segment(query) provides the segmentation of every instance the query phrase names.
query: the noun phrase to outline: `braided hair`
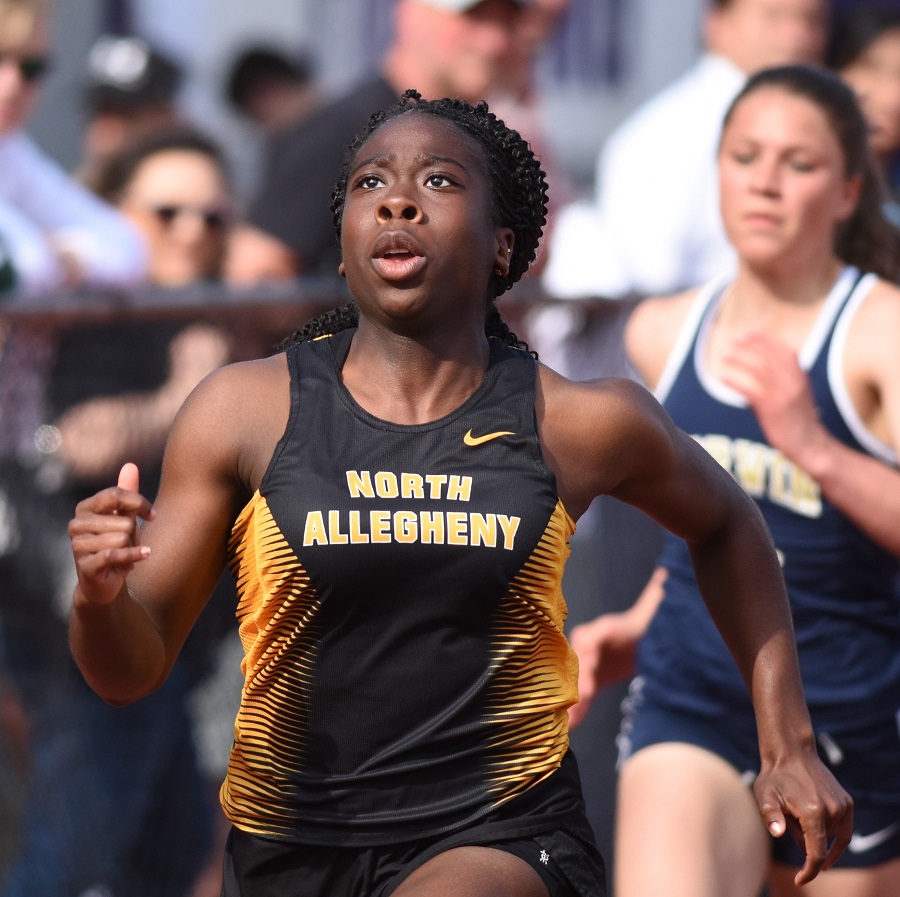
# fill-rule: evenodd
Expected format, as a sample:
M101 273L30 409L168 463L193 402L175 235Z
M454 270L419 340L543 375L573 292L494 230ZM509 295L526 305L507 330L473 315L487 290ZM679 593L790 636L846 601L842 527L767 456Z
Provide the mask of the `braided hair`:
M489 302L486 310L485 333L515 347L529 351L527 344L510 331L495 304L495 299L513 286L525 273L535 258L546 221L547 203L547 182L539 162L525 140L489 110L484 100L475 105L456 99L424 100L416 90L407 90L393 109L375 113L349 146L340 176L332 192L331 208L336 235L340 240L349 174L358 151L371 135L387 122L403 114L427 114L450 122L474 140L482 150L490 185L491 211L496 225L511 228L515 237L508 273L504 275L492 273L489 283ZM284 345L308 340L357 325L360 313L354 301L313 318L285 341Z

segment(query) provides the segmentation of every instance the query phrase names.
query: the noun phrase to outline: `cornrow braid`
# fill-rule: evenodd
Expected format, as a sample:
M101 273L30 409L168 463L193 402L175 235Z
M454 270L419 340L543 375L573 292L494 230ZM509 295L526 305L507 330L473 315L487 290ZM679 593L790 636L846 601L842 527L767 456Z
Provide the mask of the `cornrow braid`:
M355 302L351 300L346 304L319 314L310 319L306 323L276 346L276 350L280 351L295 343L307 342L323 336L332 334L358 326L359 310Z
M326 336L357 326L359 321L359 309L353 300L344 305L320 314L312 318L290 336L276 346L276 351L280 351L295 343L310 341L322 336ZM539 355L528 346L527 342L521 339L510 329L493 300L488 303L485 320L485 332L488 337L496 338L516 349L528 352L536 359Z
M376 112L351 143L345 156L341 174L332 192L331 210L336 234L340 242L343 213L350 170L360 148L372 134L388 121L405 114L427 114L450 122L474 140L481 147L490 186L492 215L496 225L510 228L515 236L508 274L503 275L492 273L489 284L490 297L485 319L485 332L517 348L536 354L510 330L494 303L496 298L514 285L525 273L536 257L546 219L547 205L547 181L540 164L527 142L493 113L483 101L474 106L464 101L450 98L425 101L416 90L407 90L392 110ZM358 308L352 303L312 319L284 342L282 346L317 337L358 324Z

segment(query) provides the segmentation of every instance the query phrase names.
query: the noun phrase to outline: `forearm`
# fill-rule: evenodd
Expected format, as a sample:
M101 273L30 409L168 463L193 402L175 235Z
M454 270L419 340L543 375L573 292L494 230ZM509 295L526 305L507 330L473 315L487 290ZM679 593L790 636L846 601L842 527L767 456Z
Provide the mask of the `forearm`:
M88 684L109 703L119 705L129 703L153 692L164 680L169 668L164 641L147 611L129 591L123 590L113 602L100 605L88 602L78 585L75 590L69 625L69 637L72 653Z
M644 635L665 595L664 583L668 575L668 570L664 567L656 567L644 588L630 609L626 612L629 616L638 635L638 639Z
M70 409L57 423L61 438L60 455L66 466L76 477L92 480L108 479L115 475L122 463L129 458L140 464L156 462L161 456L172 421L183 396L170 397L165 391L155 393L117 397L92 399Z
M868 536L887 551L900 556L900 472L875 458L850 448L826 433L822 438L811 444L795 460L819 485L824 496L860 528Z
M690 546L698 586L711 615L736 662L753 701L763 761L774 761L787 752L812 743L812 730L802 688L790 609L783 578L769 535L761 516L752 505L754 513L736 514L710 538Z

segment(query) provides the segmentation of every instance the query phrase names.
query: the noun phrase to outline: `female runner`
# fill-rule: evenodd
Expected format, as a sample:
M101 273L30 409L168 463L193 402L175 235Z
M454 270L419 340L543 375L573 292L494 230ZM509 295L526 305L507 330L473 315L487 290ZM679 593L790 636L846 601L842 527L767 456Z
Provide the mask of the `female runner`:
M900 352L900 291L893 285L900 262L897 236L881 213L881 194L867 145L867 127L851 91L837 76L822 69L793 66L762 71L750 79L725 119L718 157L723 221L740 259L735 279L640 305L627 326L626 343L632 362L680 427L693 435L757 502L775 539L789 591L805 691L821 756L855 802L855 834L837 867L803 890L814 897L879 897L900 892L900 620L894 585L900 548ZM668 536L651 586L628 613L600 618L571 633L582 667L576 722L601 684L633 670L635 645L642 636L622 729L615 868L617 897L756 895L767 878L771 897L797 894L794 879L804 859L787 839L770 843L747 788L761 766L752 709L737 669L703 609L685 543Z
M313 323L273 358L225 367L207 378L186 402L172 430L156 503L139 495L136 468L125 466L118 485L80 503L70 529L78 575L70 633L73 652L90 684L113 704L137 700L161 684L226 561L237 577L245 682L222 804L234 824L226 856L225 895L459 895L463 897L585 897L604 893L603 872L584 814L574 759L568 749L567 708L577 699L575 660L563 635L562 569L574 523L597 494L613 494L646 511L688 541L709 608L732 648L757 708L764 765L756 787L765 824L779 835L796 821L808 856L800 879L811 879L838 856L850 835L852 804L817 759L800 685L790 616L777 559L759 513L730 477L669 420L643 388L627 381L577 385L540 366L501 322L493 303L533 262L545 219L546 183L529 146L486 109L452 100L424 101L411 91L393 113L376 115L351 150L332 203L353 305Z

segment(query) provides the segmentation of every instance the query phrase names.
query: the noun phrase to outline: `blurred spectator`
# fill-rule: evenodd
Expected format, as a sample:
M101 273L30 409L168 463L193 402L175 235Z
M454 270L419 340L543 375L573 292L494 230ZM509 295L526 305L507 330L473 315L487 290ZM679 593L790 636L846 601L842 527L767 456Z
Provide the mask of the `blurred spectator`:
M59 543L75 504L84 494L113 479L123 460L137 452L144 460L148 490L154 494L166 435L181 404L201 378L230 358L230 341L225 331L207 324L140 320L71 326L60 339L48 380L44 460L19 470L20 490L13 505L29 547L13 554L14 567L4 586L16 592L14 605L25 604L7 634L11 670L33 725L31 769L22 850L11 870L4 897L95 893L136 897L177 897L189 894L215 846L212 821L220 814L194 739L193 688L213 671L221 633L232 628L234 589L226 578L181 663L145 710L109 707L87 687L66 650L62 617L45 610L61 592ZM187 288L218 277L234 207L225 163L217 146L197 132L181 129L148 135L107 166L104 178L107 195L135 225L149 248L151 282L160 288Z
M346 146L372 113L395 104L402 91L412 87L426 97L457 97L474 102L485 97L509 56L521 3L516 0L397 0L394 9L394 33L380 71L336 100L320 107L286 135L277 161L250 208L249 219L258 230L251 234L242 231L236 235L228 261L228 278L237 283L251 283L260 279L315 273L336 274L339 258L330 211L331 190L339 174Z
M548 222L544 230L543 245L547 245L556 210L573 199L573 188L568 177L557 163L551 150L545 115L544 100L536 80L537 61L541 51L552 36L569 7L570 0L530 0L523 8L515 23L513 34L505 60L491 86L487 99L493 112L522 135L540 158L548 183ZM547 258L546 254L540 251L537 258L525 278L539 279Z
M766 879L770 897L883 897L900 892L900 603L890 590L900 555L900 406L900 370L895 346L900 323L900 290L888 283L900 269L898 237L879 212L880 190L867 150L866 125L850 90L832 73L810 66L786 66L757 73L728 112L718 156L724 224L741 260L735 278L641 304L629 322L626 343L641 377L678 426L695 437L756 502L779 553L793 616L803 685L812 721L810 744L855 800L853 841L833 867L805 887L793 883L803 858L792 838L770 839L751 794L765 791L747 690L733 664L720 662L726 649L699 598L686 541L666 536L657 572L635 607L572 631L582 673L579 691L584 699L605 683L634 675L620 732L614 884L618 897L758 897ZM581 717L587 703L572 708L570 723Z
M711 0L704 22L705 53L688 72L643 105L611 134L598 161L594 203L575 203L559 215L553 234L543 283L550 293L567 298L590 296L618 297L630 293L665 293L702 282L734 267L734 251L729 247L720 220L715 169L716 148L723 114L751 71L781 63L822 61L829 10L827 0Z
M493 84L493 91L500 96L506 95L516 102L530 107L538 100L535 78L537 57L569 8L570 0L530 0L524 6L515 26L514 35L506 60Z
M280 143L279 137L293 125L297 125L309 115L319 101L315 70L311 57L299 52L291 56L273 47L255 45L242 51L233 61L228 74L225 91L229 102L236 111L255 125L268 140L266 169L272 165Z
M876 2L850 6L835 18L826 59L829 66L838 72L857 94L871 129L871 144L888 189L889 197L885 207L886 214L895 225L900 226L900 6Z
M92 189L98 190L98 179L108 161L132 142L150 133L168 128L180 122L181 116L176 105L176 97L182 81L182 71L173 61L137 36L103 35L97 40L89 53L83 97L87 118L83 141L83 157L79 173L80 179Z
M150 254L149 281L160 286L182 286L200 281L219 278L229 230L236 221L237 208L232 193L226 162L218 146L202 134L187 128L156 132L133 144L107 165L100 183L102 194L130 220L145 240Z
M70 177L40 149L22 129L37 99L39 84L50 63L50 21L49 0L0 0L0 228L16 289L34 291L81 283L122 284L139 280L145 272L145 257L138 238L119 216Z

